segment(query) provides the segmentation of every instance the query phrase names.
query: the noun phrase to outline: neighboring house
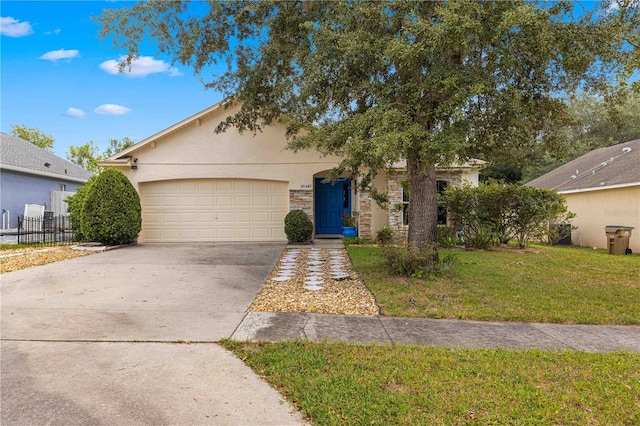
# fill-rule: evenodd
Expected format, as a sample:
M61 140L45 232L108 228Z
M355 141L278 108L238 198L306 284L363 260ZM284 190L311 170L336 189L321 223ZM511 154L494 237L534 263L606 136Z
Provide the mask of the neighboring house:
M0 132L0 203L3 215L2 229L18 228L18 217L24 214L26 204L37 204L45 207L45 211L53 211L55 216L66 214L66 204L63 200L88 180L92 173L81 168L25 140Z
M374 183L378 188L389 192L391 200L389 211L382 210L371 198L369 192L357 189L356 183L345 177L334 184L323 181L340 161L338 157L324 156L315 151L292 152L286 149L285 129L277 125L268 126L260 133L245 132L241 134L234 128L218 134L213 130L226 116L235 112L237 107L226 109L222 102L192 116L100 162L100 166L113 166L125 173L140 194L142 206L142 231L138 240L142 242L252 241L286 241L283 218L290 210L299 209L304 210L314 223L316 237L337 235L342 232L342 213L359 212L359 235L366 238L375 237L376 231L388 224L400 233L404 228L402 209L392 208L396 204L403 205L403 189L400 181L406 176L406 168L399 167L395 176L378 176ZM479 161L439 171L440 179L456 186L465 179L477 186L478 172L484 163Z
M526 185L542 188L552 189L565 196L569 210L577 214L572 223L578 227L572 234L572 244L580 246L608 249L608 240L604 228L608 225L628 226L635 227L630 237L630 248L636 253L640 253L640 139L592 151L528 183Z

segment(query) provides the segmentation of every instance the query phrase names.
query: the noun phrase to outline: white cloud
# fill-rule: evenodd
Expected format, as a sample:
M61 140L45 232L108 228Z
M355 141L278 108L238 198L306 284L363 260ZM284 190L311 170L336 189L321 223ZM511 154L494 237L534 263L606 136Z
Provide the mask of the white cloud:
M0 17L0 34L5 35L11 37L20 37L27 36L33 33L33 30L29 21L21 22L11 17Z
M79 56L79 50L72 50L58 49L60 50L50 51L41 56L39 59L48 60L55 62L61 59L72 59Z
M145 77L151 74L162 73L168 73L171 77L183 75L179 70L170 66L171 65L163 60L157 60L149 56L142 56L131 63L131 66L125 66L123 74L132 77ZM121 56L118 61L114 60L108 60L100 64L100 68L104 71L110 74L119 74L118 63L125 60L126 56Z
M102 104L93 111L97 114L106 115L122 115L127 113L131 111L131 109L120 105L112 104Z
M69 107L65 113L67 116L76 117L81 117L85 115L85 113L83 110L71 107Z
M55 35L59 35L62 31L59 27L52 31L45 32L46 35L50 35L54 34Z

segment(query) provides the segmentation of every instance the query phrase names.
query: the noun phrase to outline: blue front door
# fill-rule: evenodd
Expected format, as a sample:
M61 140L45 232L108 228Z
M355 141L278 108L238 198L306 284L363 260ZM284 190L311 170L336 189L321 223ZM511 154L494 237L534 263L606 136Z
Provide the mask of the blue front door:
M342 216L344 212L351 214L351 183L350 179L341 179L335 182L323 182L324 178L315 178L315 208L316 234L342 234Z

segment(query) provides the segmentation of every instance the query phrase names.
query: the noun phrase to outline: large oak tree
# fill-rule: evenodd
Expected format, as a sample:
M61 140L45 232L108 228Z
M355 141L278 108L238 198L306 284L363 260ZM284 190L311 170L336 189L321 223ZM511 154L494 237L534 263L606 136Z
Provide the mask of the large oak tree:
M254 132L276 120L288 126L291 150L314 148L324 153L341 155L344 160L336 172L349 173L364 187L370 186L374 175L406 159L411 203L409 211L409 243L418 246L436 240L437 211L435 166L473 157L507 158L521 162L533 146L552 151L563 142L561 133L555 130L569 120L564 95L580 91L595 91L606 97L625 87L623 83L638 67L639 2L622 0L585 6L578 2L496 1L333 1L282 1L211 1L207 2L145 1L128 8L105 10L99 18L103 37L113 37L114 44L128 52L123 69L139 56L149 37L160 52L175 62L191 66L207 86L242 104L240 111L219 125L219 132L233 126Z

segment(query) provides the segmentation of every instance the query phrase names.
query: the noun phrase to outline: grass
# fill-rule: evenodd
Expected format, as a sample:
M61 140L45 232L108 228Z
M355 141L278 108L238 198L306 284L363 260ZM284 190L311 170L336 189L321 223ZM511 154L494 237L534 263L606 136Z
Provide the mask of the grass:
M443 348L406 345L360 345L340 343L293 341L273 343L238 342L225 340L221 343L273 385L315 425L503 425L640 425L640 354L627 352L595 353L572 351ZM355 268L363 277L387 315L421 317L601 324L640 324L640 256L612 256L600 251L563 247L537 247L524 251L506 250L500 251L450 252L458 257L454 269L435 279L401 278L389 275L381 261L379 247L348 248Z
M389 316L556 323L573 324L640 324L640 256L614 256L600 250L565 247L536 246L528 250L464 251L441 250L441 254L453 254L456 258L454 269L435 279L406 278L390 275L384 267L380 249L376 247L349 246L348 250L355 269L360 273L382 307L382 314Z
M335 344L294 341L275 343L236 342L227 340L221 343L233 352L280 391L303 412L314 425L416 425L504 424L623 425L640 424L640 354L616 352L603 354L568 351L461 349L409 346Z
M24 244L13 244L1 243L0 246L0 251L11 250L21 249L26 248L30 248L34 247L34 245Z

